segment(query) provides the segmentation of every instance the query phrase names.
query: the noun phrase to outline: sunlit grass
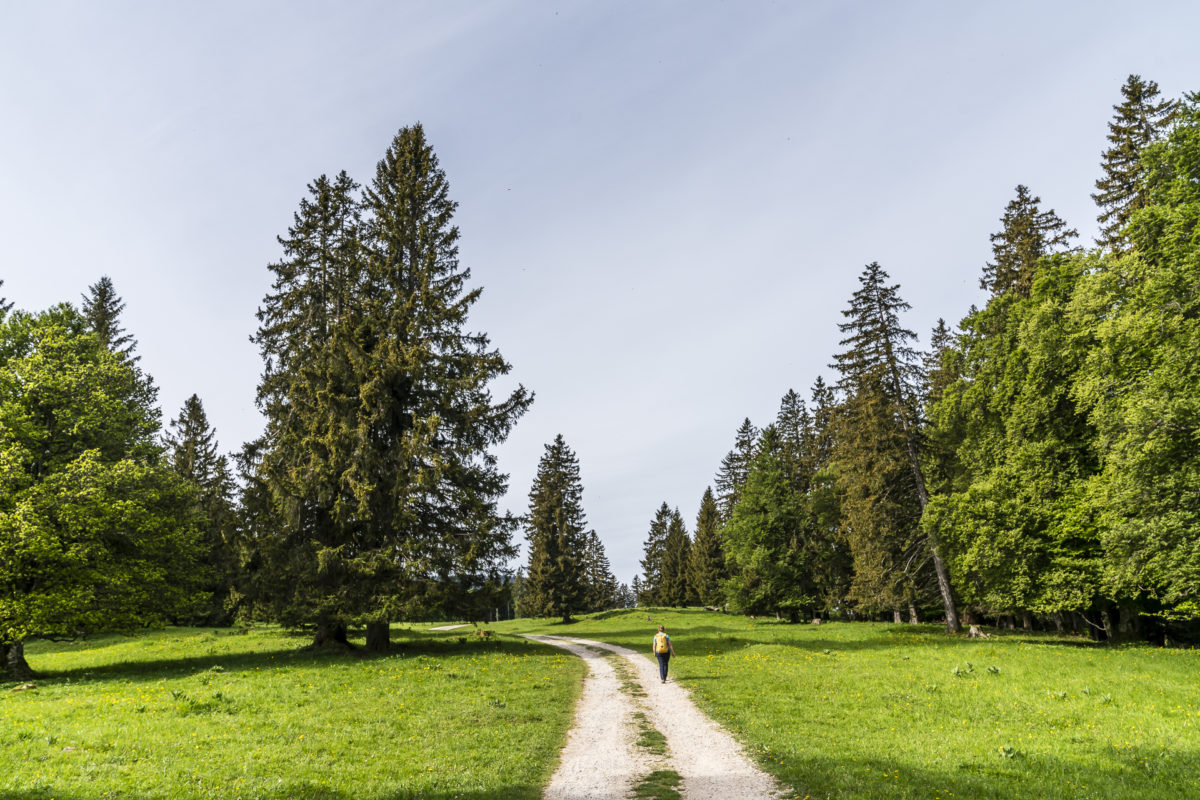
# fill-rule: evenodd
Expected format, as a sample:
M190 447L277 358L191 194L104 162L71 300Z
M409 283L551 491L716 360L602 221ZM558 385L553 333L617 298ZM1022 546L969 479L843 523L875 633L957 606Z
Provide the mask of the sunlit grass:
M612 614L566 626L526 619L501 624L499 628L594 638L632 647L650 658L651 637L658 624L665 624L677 651L670 674L690 690L701 706L742 740L758 762L796 790L797 797L824 798L1100 798L1200 797L1200 651L1137 646L1110 648L1063 636L1010 634L981 641L945 635L940 627L858 623L795 625L701 611L654 610Z
M536 798L556 763L585 668L581 660L552 648L508 636L489 639L395 628L396 652L374 657L303 650L305 641L268 628L248 632L175 629L68 644L32 643L27 648L30 664L41 674L33 691L13 691L14 683L0 684L0 798L235 798Z

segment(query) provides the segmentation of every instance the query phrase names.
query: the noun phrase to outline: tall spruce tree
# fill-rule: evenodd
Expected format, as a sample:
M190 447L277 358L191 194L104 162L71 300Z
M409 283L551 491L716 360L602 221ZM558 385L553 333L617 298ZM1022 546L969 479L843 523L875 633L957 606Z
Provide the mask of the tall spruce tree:
M528 609L534 616L557 616L565 623L570 623L572 613L584 611L588 604L590 590L588 569L589 539L582 504L582 488L578 460L560 434L545 448L529 497L529 510L525 522L529 552L528 576L525 587Z
M1127 245L1125 230L1134 212L1147 205L1142 154L1146 147L1163 137L1174 115L1175 103L1160 99L1158 85L1132 73L1121 88L1123 101L1113 107L1115 115L1108 125L1109 131L1107 137L1110 146L1102 155L1103 176L1094 183L1098 191L1091 196L1101 210L1098 219L1102 229L1096 244L1113 252L1122 251Z
M126 305L116 292L111 278L105 275L89 287L87 293L82 296L82 312L91 329L108 349L122 357L137 361L132 354L137 342L120 326L120 316Z
M709 607L723 605L722 581L727 577L725 555L720 532L720 519L715 498L711 487L707 487L702 497L697 516L694 536L690 553L687 573L690 592L702 605Z
M727 522L730 518L748 474L759 432L747 417L737 430L734 448L723 458L715 480L716 495L722 523Z
M691 543L681 514L677 508L671 511L667 526L667 533L664 541L662 562L661 581L659 588L659 604L674 607L683 607L688 605L691 595L687 578L687 568L690 558Z
M1078 236L1078 231L1068 228L1052 209L1045 211L1040 210L1041 198L1031 195L1026 185L1017 185L1015 198L1007 205L1001 221L1003 228L991 236L994 261L986 263L980 281L980 287L990 291L993 296L1016 290L1023 296L1028 296L1039 259L1053 251L1069 249L1069 242Z
M846 491L843 509L855 562L855 578L859 600L866 604L899 606L916 601L921 585L919 552L928 553L951 632L960 628L949 576L944 563L936 529L921 533L918 522L929 500L921 463L917 405L920 377L918 355L910 343L917 337L899 324L899 314L911 307L900 298L897 285L888 285L889 276L876 261L865 267L839 330L848 335L839 342L845 349L835 356L835 367L841 375L838 387L846 398L839 412L836 438L839 462L844 466L839 478Z
M202 585L212 599L193 621L202 624L226 624L231 621L236 604L239 557L235 500L236 487L232 477L228 458L218 451L214 430L210 424L200 398L194 394L185 401L178 416L170 422L164 439L167 447L167 460L176 473L195 489L197 510L204 541L204 549Z
M664 562L668 532L672 516L671 510L665 500L655 514L650 526L644 546L644 555L640 562L643 570L638 597L639 605L665 605L662 589L664 580Z
M474 614L481 598L497 586L503 561L514 554L510 535L517 521L496 508L507 482L489 449L503 440L533 399L522 386L495 404L488 385L510 368L485 335L466 331L467 314L482 290L466 288L471 273L460 266L448 182L419 124L399 131L377 167L375 178L359 200L356 185L345 173L315 181L282 242L285 258L270 267L277 278L259 313L257 340L266 362L258 400L269 418L262 472L278 503L283 524L270 561L281 571L272 584L285 590L272 603L285 623L315 627L317 642L344 640L348 623L366 622L369 647L387 647L388 620L434 613Z

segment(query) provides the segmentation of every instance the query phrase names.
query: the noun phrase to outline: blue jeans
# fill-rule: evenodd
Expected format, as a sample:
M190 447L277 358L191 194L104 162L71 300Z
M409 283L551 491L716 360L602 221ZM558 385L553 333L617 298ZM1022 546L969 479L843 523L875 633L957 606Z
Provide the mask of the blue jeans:
M660 678L664 681L667 679L668 669L668 664L670 657L670 652L666 653L655 653L659 663Z

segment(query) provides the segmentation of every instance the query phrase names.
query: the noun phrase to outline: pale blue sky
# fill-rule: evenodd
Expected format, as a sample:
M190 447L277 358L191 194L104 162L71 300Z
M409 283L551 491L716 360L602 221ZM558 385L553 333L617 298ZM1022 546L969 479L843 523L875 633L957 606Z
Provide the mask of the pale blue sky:
M191 392L200 394L224 448L232 451L261 430L253 398L261 363L248 338L284 231L310 180L344 168L364 183L398 127L422 121L460 202L461 258L485 291L472 325L488 332L538 399L499 454L512 479L508 507L521 513L543 444L561 432L580 458L587 512L623 582L634 576L649 521L660 502L678 505L689 523L743 416L766 424L789 386L804 394L836 350L838 320L864 263L879 260L915 308L905 322L924 335L939 315L955 323L980 296L976 282L1004 206L1022 182L1090 240L1095 228L1092 192L1111 108L1130 72L1157 81L1167 96L1200 88L1200 5L1194 3L700 2L74 3L0 0L0 278L17 306L35 310L78 296L105 273L128 304L124 318L170 419Z

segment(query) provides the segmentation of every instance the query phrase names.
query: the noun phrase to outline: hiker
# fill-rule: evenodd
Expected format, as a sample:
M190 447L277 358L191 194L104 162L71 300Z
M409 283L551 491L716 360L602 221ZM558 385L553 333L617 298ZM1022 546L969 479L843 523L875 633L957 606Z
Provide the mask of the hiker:
M673 646L669 636L665 632L664 625L659 625L658 630L653 639L652 651L658 660L659 664L661 682L665 684L667 679L668 667L669 658L674 654Z

